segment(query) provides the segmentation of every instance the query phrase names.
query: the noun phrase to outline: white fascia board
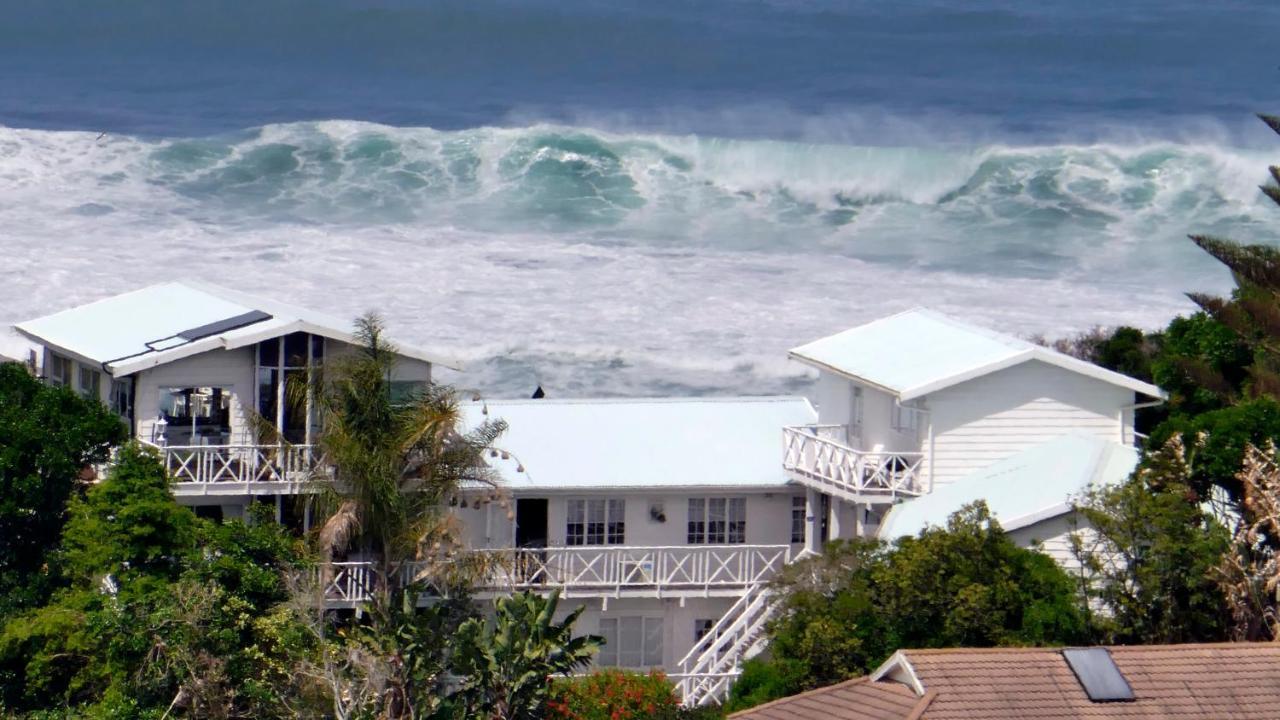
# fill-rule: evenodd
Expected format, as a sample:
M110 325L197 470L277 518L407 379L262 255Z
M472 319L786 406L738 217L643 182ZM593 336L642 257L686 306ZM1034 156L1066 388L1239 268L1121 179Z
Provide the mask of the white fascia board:
M945 389L952 386L1018 365L1032 359L1032 350L1024 350L995 362L984 364L956 374L928 383L904 390L899 398L904 402L914 399Z
M227 350L226 344L222 336L212 336L166 350L149 352L133 357L129 357L108 365L109 370L113 376L121 377L213 350Z
M868 677L872 683L886 678L908 686L919 696L925 695L925 689L917 674L903 650L898 650Z
M14 330L24 337L30 340L38 345L59 355L70 358L82 364L98 368L112 376L117 376L109 368L103 367L103 362L89 357L65 347L48 341L24 330L18 326L13 326Z
M1059 368L1162 400L1167 400L1167 394L1158 387L1084 361L1042 348L1036 347L1018 353L1002 360L976 367L964 372L923 385L905 390L901 393L901 400L905 401L921 397L940 390L1030 361L1037 360Z
M1037 359L1058 367L1069 370L1161 400L1167 400L1167 394L1158 387L1117 372L1106 369L1091 363L1043 348L1036 347L1033 351Z
M893 396L900 396L900 390L862 377L861 377L804 355L789 350L788 358L797 361L819 370L826 371L853 381L881 391Z

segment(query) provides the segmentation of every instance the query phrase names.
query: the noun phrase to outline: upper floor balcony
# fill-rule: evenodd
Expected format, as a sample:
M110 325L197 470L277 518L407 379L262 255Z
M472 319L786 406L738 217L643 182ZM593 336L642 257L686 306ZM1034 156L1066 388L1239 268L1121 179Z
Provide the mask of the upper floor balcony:
M161 460L172 481L172 487L176 496L286 494L302 492L320 465L311 445L220 444L216 445L173 445L143 442L160 453Z
M918 452L857 451L840 440L845 436L844 426L824 425L784 427L784 469L798 482L844 500L857 503L891 503L901 497L919 496L926 491L923 473L925 454Z
M486 576L476 584L476 596L487 597L522 590L545 591L559 589L564 597L597 598L672 597L736 597L755 584L771 579L791 560L790 545L693 545L660 547L595 546L468 550L469 555L480 556L475 566L487 568ZM323 582L326 601L333 607L353 606L367 601L381 584L374 562L333 563ZM418 564L408 564L392 581L402 584L417 577L422 567Z

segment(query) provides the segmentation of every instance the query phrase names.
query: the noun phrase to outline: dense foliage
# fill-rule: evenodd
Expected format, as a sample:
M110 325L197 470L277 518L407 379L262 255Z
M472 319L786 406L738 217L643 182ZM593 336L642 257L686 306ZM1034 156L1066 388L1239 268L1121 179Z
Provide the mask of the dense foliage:
M730 708L746 707L786 694L867 673L899 648L1057 644L1079 642L1087 637L1086 621L1077 601L1074 581L1046 555L1016 545L1005 534L981 502L952 515L946 528L932 527L892 545L863 540L830 543L822 555L790 566L776 583L785 596L784 605L770 626L771 661L751 663L734 687Z
M182 710L195 717L287 717L291 715L281 689L287 688L293 654L306 648L299 634L270 609L288 598L287 572L301 560L301 547L265 514L220 525L202 520L173 500L163 468L152 452L132 444L123 446L109 476L73 504L58 555L71 582L43 606L9 619L0 633L0 667L4 708L14 711L61 707L93 717L157 717L167 709Z
M0 362L0 539L0 617L42 603L61 582L49 552L57 547L67 516L67 506L92 466L106 461L110 447L123 440L127 430L120 420L95 401L86 400L68 389L48 386L32 376L22 364Z
M683 716L675 690L664 674L659 671L640 673L607 668L585 676L557 680L553 685L548 720L676 720Z

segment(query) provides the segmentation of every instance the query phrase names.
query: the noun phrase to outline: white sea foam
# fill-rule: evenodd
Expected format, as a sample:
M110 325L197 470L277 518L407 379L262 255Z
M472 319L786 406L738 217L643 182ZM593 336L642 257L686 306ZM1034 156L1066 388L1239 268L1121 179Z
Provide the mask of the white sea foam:
M458 382L500 394L528 392L538 382L559 395L797 391L806 383L802 370L784 360L788 347L888 312L923 303L1016 332L1056 334L1100 324L1156 325L1187 307L1182 290L1226 288L1228 277L1183 238L1187 231L1209 231L1257 242L1277 239L1255 188L1267 162L1256 152L1212 145L878 148L598 132L564 127L491 128L454 132L333 121L264 127L230 137L172 140L0 128L0 244L5 282L0 288L0 320L7 323L158 280L198 278L343 314L379 308L403 339L463 356L474 368Z

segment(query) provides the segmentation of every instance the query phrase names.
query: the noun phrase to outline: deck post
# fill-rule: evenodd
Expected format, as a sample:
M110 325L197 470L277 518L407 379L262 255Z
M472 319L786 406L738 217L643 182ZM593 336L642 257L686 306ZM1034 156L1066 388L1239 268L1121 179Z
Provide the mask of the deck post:
M811 553L818 554L821 550L820 530L821 516L821 508L820 493L815 488L807 487L806 493L805 550Z
M833 494L830 501L828 522L829 534L829 539L833 540L842 538L842 530L840 518L843 501Z

